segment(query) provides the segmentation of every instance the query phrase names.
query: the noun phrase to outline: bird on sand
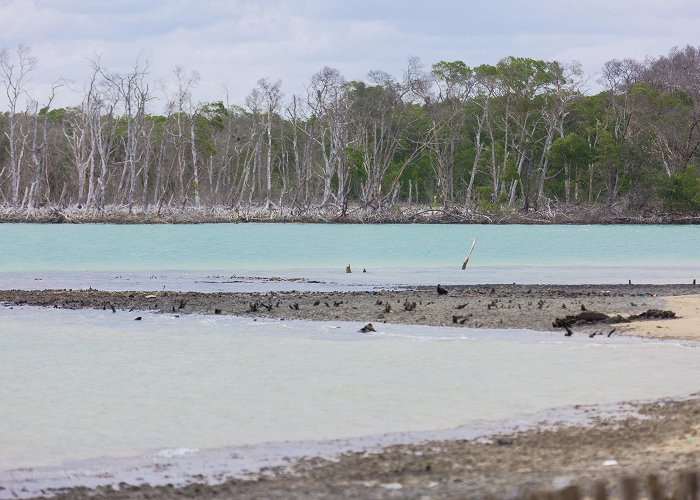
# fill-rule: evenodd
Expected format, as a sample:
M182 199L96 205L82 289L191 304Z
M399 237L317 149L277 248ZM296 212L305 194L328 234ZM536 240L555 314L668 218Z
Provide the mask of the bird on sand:
M444 288L439 284L437 286L437 293L440 295L446 295L448 294L448 290Z

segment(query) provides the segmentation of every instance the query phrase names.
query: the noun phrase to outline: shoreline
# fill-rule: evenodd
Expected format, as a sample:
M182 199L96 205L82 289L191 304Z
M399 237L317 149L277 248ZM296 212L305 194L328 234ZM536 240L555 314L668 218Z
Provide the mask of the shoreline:
M676 472L700 469L700 392L687 396L648 401L560 408L507 420L481 423L489 430L473 427L314 442L264 443L258 445L204 450L198 460L198 450L150 455L139 458L101 459L66 463L62 466L31 468L0 472L0 498L110 498L131 499L154 498L205 498L278 499L333 498L528 498L533 492L553 492L574 484L591 497L596 485L603 483L612 498L620 497L619 480L633 476L643 481L650 474L657 475L668 492Z
M130 211L122 206L109 206L99 210L81 208L72 205L59 207L44 207L32 210L13 210L0 208L0 223L137 224L198 224L221 223L310 223L329 224L515 224L526 225L549 224L580 225L595 224L605 225L626 224L676 224L691 225L700 224L700 215L669 213L631 213L603 207L576 208L562 207L557 210L535 211L525 212L518 210L491 212L460 208L439 208L422 205L405 205L386 211L375 211L356 206L344 212L334 208L329 210L311 209L305 212L289 208L266 209L258 206L235 208L220 206L201 208L135 208Z
M397 290L310 292L297 291L258 293L234 292L117 291L83 290L0 290L0 303L8 306L21 305L77 309L88 308L133 311L152 311L168 314L218 314L266 318L357 322L358 329L368 323L383 323L480 328L508 328L566 332L562 326L554 326L556 321L583 311L601 313L611 317L610 321L571 324L570 329L575 333L606 335L615 328L615 334L629 334L653 338L700 339L700 287L693 285L515 285L493 284L448 286L448 293L440 296L433 287L419 287ZM614 321L615 316L627 317L642 314L650 310L672 310L678 317L670 319L641 319L628 322Z

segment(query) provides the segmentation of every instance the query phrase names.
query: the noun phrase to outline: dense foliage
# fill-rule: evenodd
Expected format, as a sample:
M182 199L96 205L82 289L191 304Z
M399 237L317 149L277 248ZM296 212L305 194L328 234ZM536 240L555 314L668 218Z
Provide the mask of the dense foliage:
M593 96L582 92L585 82L577 66L510 56L493 65L470 67L460 61L439 61L427 72L418 60L411 60L401 80L376 70L364 81L346 81L337 70L326 67L311 77L305 95L284 100L280 81L260 80L242 106L219 102L194 103L191 96L199 76L176 68L176 88L156 91L147 81L147 66L138 62L128 74L110 73L96 60L82 100L76 107L53 109L49 98L20 110L28 78L35 63L26 48L0 51L0 81L11 106L0 117L0 204L13 210L30 211L40 206L78 205L96 211L112 205L143 209L154 207L280 207L300 214L314 209L344 213L350 205L377 213L414 203L459 210L552 210L562 206L618 206L630 211L672 211L692 214L700 211L700 50L689 46L655 59L608 61L602 69L601 92Z

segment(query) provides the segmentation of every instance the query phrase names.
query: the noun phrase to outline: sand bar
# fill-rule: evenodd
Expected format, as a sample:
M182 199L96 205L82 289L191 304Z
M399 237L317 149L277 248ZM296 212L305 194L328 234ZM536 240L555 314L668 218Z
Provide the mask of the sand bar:
M286 319L357 321L359 329L367 322L481 328L519 328L565 331L552 325L555 320L585 310L611 315L629 316L653 309L670 309L677 312L678 319L611 324L575 325L572 329L577 332L606 334L615 327L615 334L626 333L650 337L700 338L700 331L695 320L700 312L699 288L695 285L502 285L447 286L448 295L439 295L434 287L419 287L414 289L346 292L278 292L263 294L154 291L121 292L93 290L0 290L0 302L9 305L29 305L77 309L90 308L123 310L136 312L147 310L176 315L193 313L219 314Z

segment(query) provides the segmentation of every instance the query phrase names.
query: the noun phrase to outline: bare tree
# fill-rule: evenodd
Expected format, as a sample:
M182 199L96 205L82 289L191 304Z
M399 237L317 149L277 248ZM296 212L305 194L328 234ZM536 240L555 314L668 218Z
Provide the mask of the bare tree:
M192 91L197 85L200 79L199 74L194 70L188 75L181 66L177 66L174 71L176 82L175 94L168 101L168 112L173 118L173 122L167 128L176 152L176 160L177 182L180 200L183 206L186 202L189 185L193 184L195 200L199 200L198 164L192 165L192 179L185 181L185 175L187 171L187 155L196 160L196 155L192 157L192 150L191 137L192 133L191 114L194 109L192 98ZM190 150L188 155L187 148L189 142Z
M18 123L17 110L22 96L26 94L26 85L28 76L36 64L36 59L31 56L31 51L27 46L19 45L14 56L5 48L0 49L0 79L4 86L9 108L9 119L8 130L4 133L9 143L8 147L10 168L10 184L12 209L18 209L18 204L20 181L20 171L21 165L18 158L17 143L17 131Z
M288 116L291 121L292 131L292 153L297 172L297 183L292 203L296 209L303 211L308 209L309 202L310 188L309 184L311 177L311 164L309 150L310 142L308 139L310 133L307 120L303 120L300 101L296 95L293 94L292 103L286 110ZM306 139L304 145L300 144L301 140L299 134L300 131Z
M331 183L334 175L337 175L338 184L336 198L337 206L344 207L347 203L347 192L349 184L349 177L347 169L346 148L349 144L348 133L348 116L349 102L347 98L347 84L338 70L328 67L324 67L312 77L307 92L307 102L312 114L311 118L313 127L310 131L310 137L318 146L323 162L323 167L320 175L323 186L323 192L320 204L322 209L327 209L333 196Z
M106 193L112 159L114 153L113 149L115 121L114 113L117 105L118 96L101 86L98 78L102 72L100 58L94 58L92 62L93 70L91 79L88 85L85 106L89 116L91 153L90 158L89 189L87 201L88 208L94 204L100 211L104 209L107 202ZM97 161L99 164L99 171L95 173Z
M281 85L281 80L271 82L266 79L261 79L257 82L261 92L262 100L266 114L265 126L267 138L266 165L266 183L265 208L269 210L272 206L271 196L272 184L272 128L273 120L279 112L280 103L282 98Z
M90 176L89 186L91 188L94 181L94 161L90 161L95 157L90 147L89 142L90 123L89 122L89 110L82 108L72 108L67 110L65 115L62 132L66 140L71 152L77 176L77 201L79 208L86 204L85 192L86 174L89 168ZM88 199L92 199L92 188L90 190Z
M52 84L52 90L47 102L42 111L43 115L41 132L43 133L40 139L38 135L39 121L39 112L38 103L34 101L33 125L31 153L33 168L33 181L29 190L29 202L28 209L31 211L38 206L38 200L42 193L44 172L46 166L48 141L48 122L51 105L55 98L57 89L63 85L63 81Z
M365 207L380 211L393 205L400 187L401 177L405 169L420 155L426 144L425 137L416 136L417 130L415 126L420 119L420 114L415 112L413 103L406 99L412 89L409 81L398 82L385 73L376 71L369 74L374 85L370 86L356 82L351 94L354 132L362 155L362 166L366 178L362 183L361 198ZM401 158L398 164L393 164L400 152ZM391 168L393 170L391 179L386 178Z
M673 48L668 55L647 61L640 78L662 93L650 91L638 92L637 111L643 118L638 125L643 126L651 132L654 138L654 147L668 176L689 164L700 149L700 49L688 45L684 48Z
M243 177L241 185L240 200L243 199L246 189L248 192L248 205L252 204L254 194L257 186L257 192L261 192L261 172L263 141L264 118L263 114L264 107L263 96L259 89L254 88L246 98L246 104L250 112L250 124L248 134L246 152L245 156Z
M124 167L119 192L124 191L128 209L131 214L135 198L136 182L139 141L142 137L141 129L145 124L144 120L146 103L151 99L148 84L144 82L148 69L148 64L137 60L132 70L125 74L105 72L103 68L99 67L100 72L113 93L119 97L122 110L122 118L126 123L126 136L122 140L124 152Z

